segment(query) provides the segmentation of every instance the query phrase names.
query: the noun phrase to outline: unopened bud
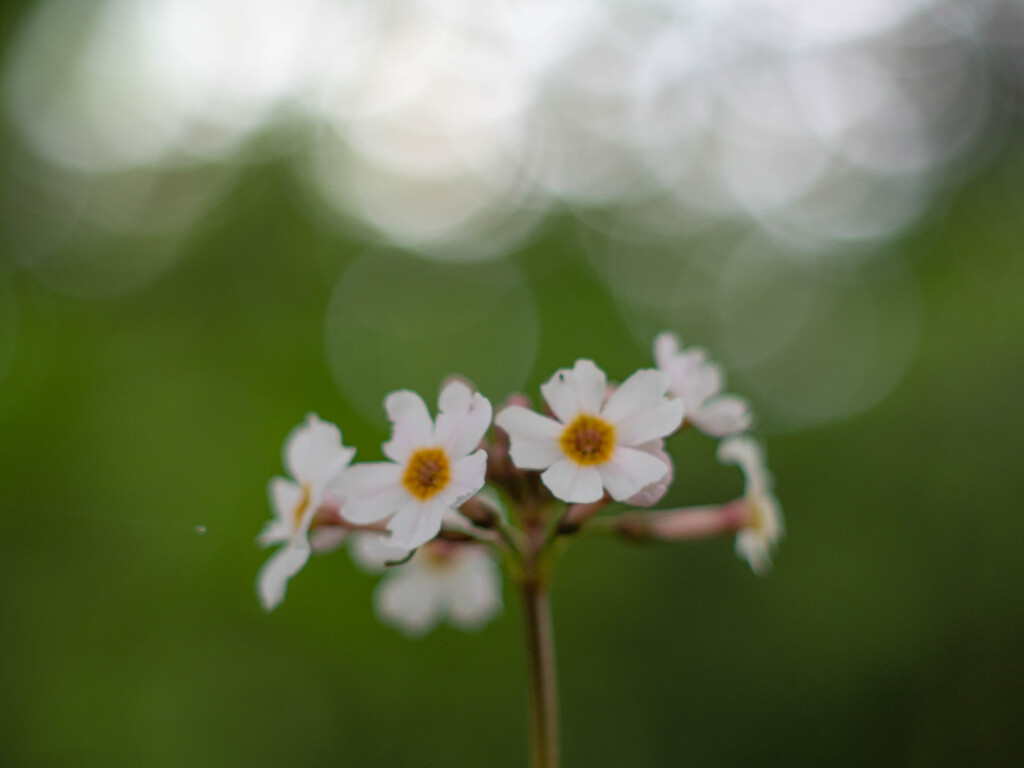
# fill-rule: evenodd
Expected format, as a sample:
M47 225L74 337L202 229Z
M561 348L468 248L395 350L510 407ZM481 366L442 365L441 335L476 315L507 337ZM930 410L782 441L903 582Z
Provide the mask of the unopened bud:
M734 533L747 525L749 518L748 505L744 497L720 506L687 508L648 514L648 535L652 538L666 540L680 540L711 537L717 535Z
M751 514L746 498L741 498L720 506L694 507L648 513L636 512L624 514L615 520L614 529L622 536L636 540L649 540L672 541L695 539L735 533L750 524Z

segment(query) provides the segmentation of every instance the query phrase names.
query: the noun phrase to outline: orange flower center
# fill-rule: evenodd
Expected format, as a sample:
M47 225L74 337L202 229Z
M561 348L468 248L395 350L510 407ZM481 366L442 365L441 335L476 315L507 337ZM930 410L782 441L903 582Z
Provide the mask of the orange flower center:
M565 429L560 439L561 446L566 455L578 464L585 465L601 464L610 459L615 443L615 431L611 425L597 417L581 414L570 424Z
M402 481L404 486L412 495L421 500L430 498L447 486L451 478L450 465L445 451L440 448L425 448L417 451L412 455L407 465Z

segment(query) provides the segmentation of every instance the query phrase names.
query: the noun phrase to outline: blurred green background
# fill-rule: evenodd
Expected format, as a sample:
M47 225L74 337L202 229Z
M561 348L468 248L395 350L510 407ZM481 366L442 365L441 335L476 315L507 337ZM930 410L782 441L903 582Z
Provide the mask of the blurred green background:
M553 600L559 657L565 766L895 765L902 766L1014 765L1024 716L1024 584L1020 457L1024 368L1024 134L1012 108L971 154L972 163L940 173L928 206L916 223L845 256L773 260L694 301L724 251L748 240L752 224L733 222L667 242L632 241L611 267L606 256L616 236L585 213L557 209L503 257L447 264L314 214L289 154L309 137L280 126L248 140L243 160L163 170L186 186L196 173L222 176L216 198L190 226L124 232L78 220L46 259L27 259L29 234L52 234L51 208L30 191L52 168L8 122L3 137L5 238L0 255L0 616L0 764L15 766L521 766L526 760L524 653L516 598L506 583L504 616L474 636L444 628L411 642L372 617L373 578L356 570L344 552L314 559L292 583L284 605L265 616L255 600L254 579L265 556L253 541L270 513L264 493L286 434L310 410L338 424L360 459L376 459L387 432L380 403L388 390L411 385L431 401L443 374L463 373L497 404L517 388L532 393L556 368L590 355L618 380L651 363L649 341L666 327L731 363L731 388L755 401L789 531L768 579L754 577L725 540L661 547L582 539L568 547L556 573ZM740 491L739 474L714 462L714 441L690 432L671 443L678 479L664 505L725 501ZM5 9L2 31L13 40L31 7ZM682 299L645 303L643 293L679 283ZM787 338L759 357L748 348L766 335ZM785 334L777 319L793 304L806 307ZM131 183L103 171L98 185Z

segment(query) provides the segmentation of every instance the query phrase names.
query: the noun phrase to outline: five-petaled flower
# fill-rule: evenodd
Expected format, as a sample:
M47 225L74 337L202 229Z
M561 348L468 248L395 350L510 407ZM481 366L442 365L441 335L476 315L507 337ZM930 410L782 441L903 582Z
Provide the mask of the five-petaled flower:
M722 437L746 431L751 426L752 420L747 401L735 395L723 394L724 376L719 365L708 360L706 351L696 347L680 350L680 342L674 334L664 332L655 339L653 348L656 366L669 377L671 394L681 399L685 406L687 421L709 436Z
M737 532L735 552L749 563L754 572L762 575L768 571L771 565L771 554L784 532L784 525L780 506L772 491L773 486L772 477L765 463L763 452L759 444L749 437L731 437L719 444L717 453L720 462L738 465L745 476L745 488L743 502L746 506L746 518L748 523Z
M492 409L489 401L460 381L452 381L443 388L438 401L439 413L435 424L431 419L424 401L414 392L403 390L389 394L384 406L392 425L392 437L382 448L391 461L367 463L352 466L339 476L335 489L344 499L344 518L354 524L368 524L386 520L391 535L388 543L399 549L412 550L438 535L445 513L458 507L485 485L486 451L477 449L491 423Z
M665 374L654 370L640 370L632 375L605 400L607 382L604 372L589 360L581 359L570 369L561 369L540 389L555 419L544 416L520 406L509 406L498 414L495 424L509 434L511 460L520 469L545 470L540 478L556 497L566 502L585 503L599 501L606 491L614 500L625 500L664 478L670 470L663 459L650 453L649 444L676 431L682 422L684 410L683 401L665 397L670 381Z
M284 444L283 461L293 480L277 476L271 480L268 488L271 504L277 516L266 525L258 540L263 546L286 544L262 566L258 580L258 591L262 605L269 611L284 599L288 580L304 566L312 549L325 550L340 542L344 528L332 524L337 518L336 501L327 499L327 483L348 465L355 453L355 449L343 447L340 429L310 413L305 422L292 430ZM318 541L317 519L319 513L325 519L324 534Z
M452 542L436 539L421 547L407 563L389 569L374 593L374 607L379 618L412 637L427 633L443 620L460 629L475 631L503 610L500 569L486 547L475 543ZM390 546L384 537L371 533L360 533L352 537L350 548L354 561L369 572L383 571L386 563L402 560L408 553Z

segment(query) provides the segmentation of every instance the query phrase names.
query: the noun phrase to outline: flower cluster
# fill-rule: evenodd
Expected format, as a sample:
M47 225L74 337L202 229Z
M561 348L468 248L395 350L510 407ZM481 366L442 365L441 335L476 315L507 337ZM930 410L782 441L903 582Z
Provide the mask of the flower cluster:
M424 634L443 620L465 630L481 626L502 610L500 560L520 581L535 571L556 537L592 531L663 540L736 533L736 551L759 573L765 571L782 532L781 514L759 444L745 433L753 423L747 401L723 392L723 374L702 349L681 349L676 337L662 333L653 344L656 369L640 369L616 386L593 361L584 359L556 373L540 387L545 412L533 411L526 396L514 395L494 417L491 402L460 379L451 379L441 388L435 420L420 395L404 389L388 395L383 405L391 425L390 439L381 446L387 461L351 463L356 450L344 446L339 429L311 414L286 440L283 459L291 479L273 478L268 489L275 514L258 540L264 545L282 545L259 572L258 593L267 611L282 602L289 579L303 567L312 552L328 552L346 543L356 564L370 572L384 574L373 600L379 617L409 634ZM745 493L734 501L711 507L647 511L663 498L676 474L664 441L690 426L721 440L718 460L740 466L746 479Z

